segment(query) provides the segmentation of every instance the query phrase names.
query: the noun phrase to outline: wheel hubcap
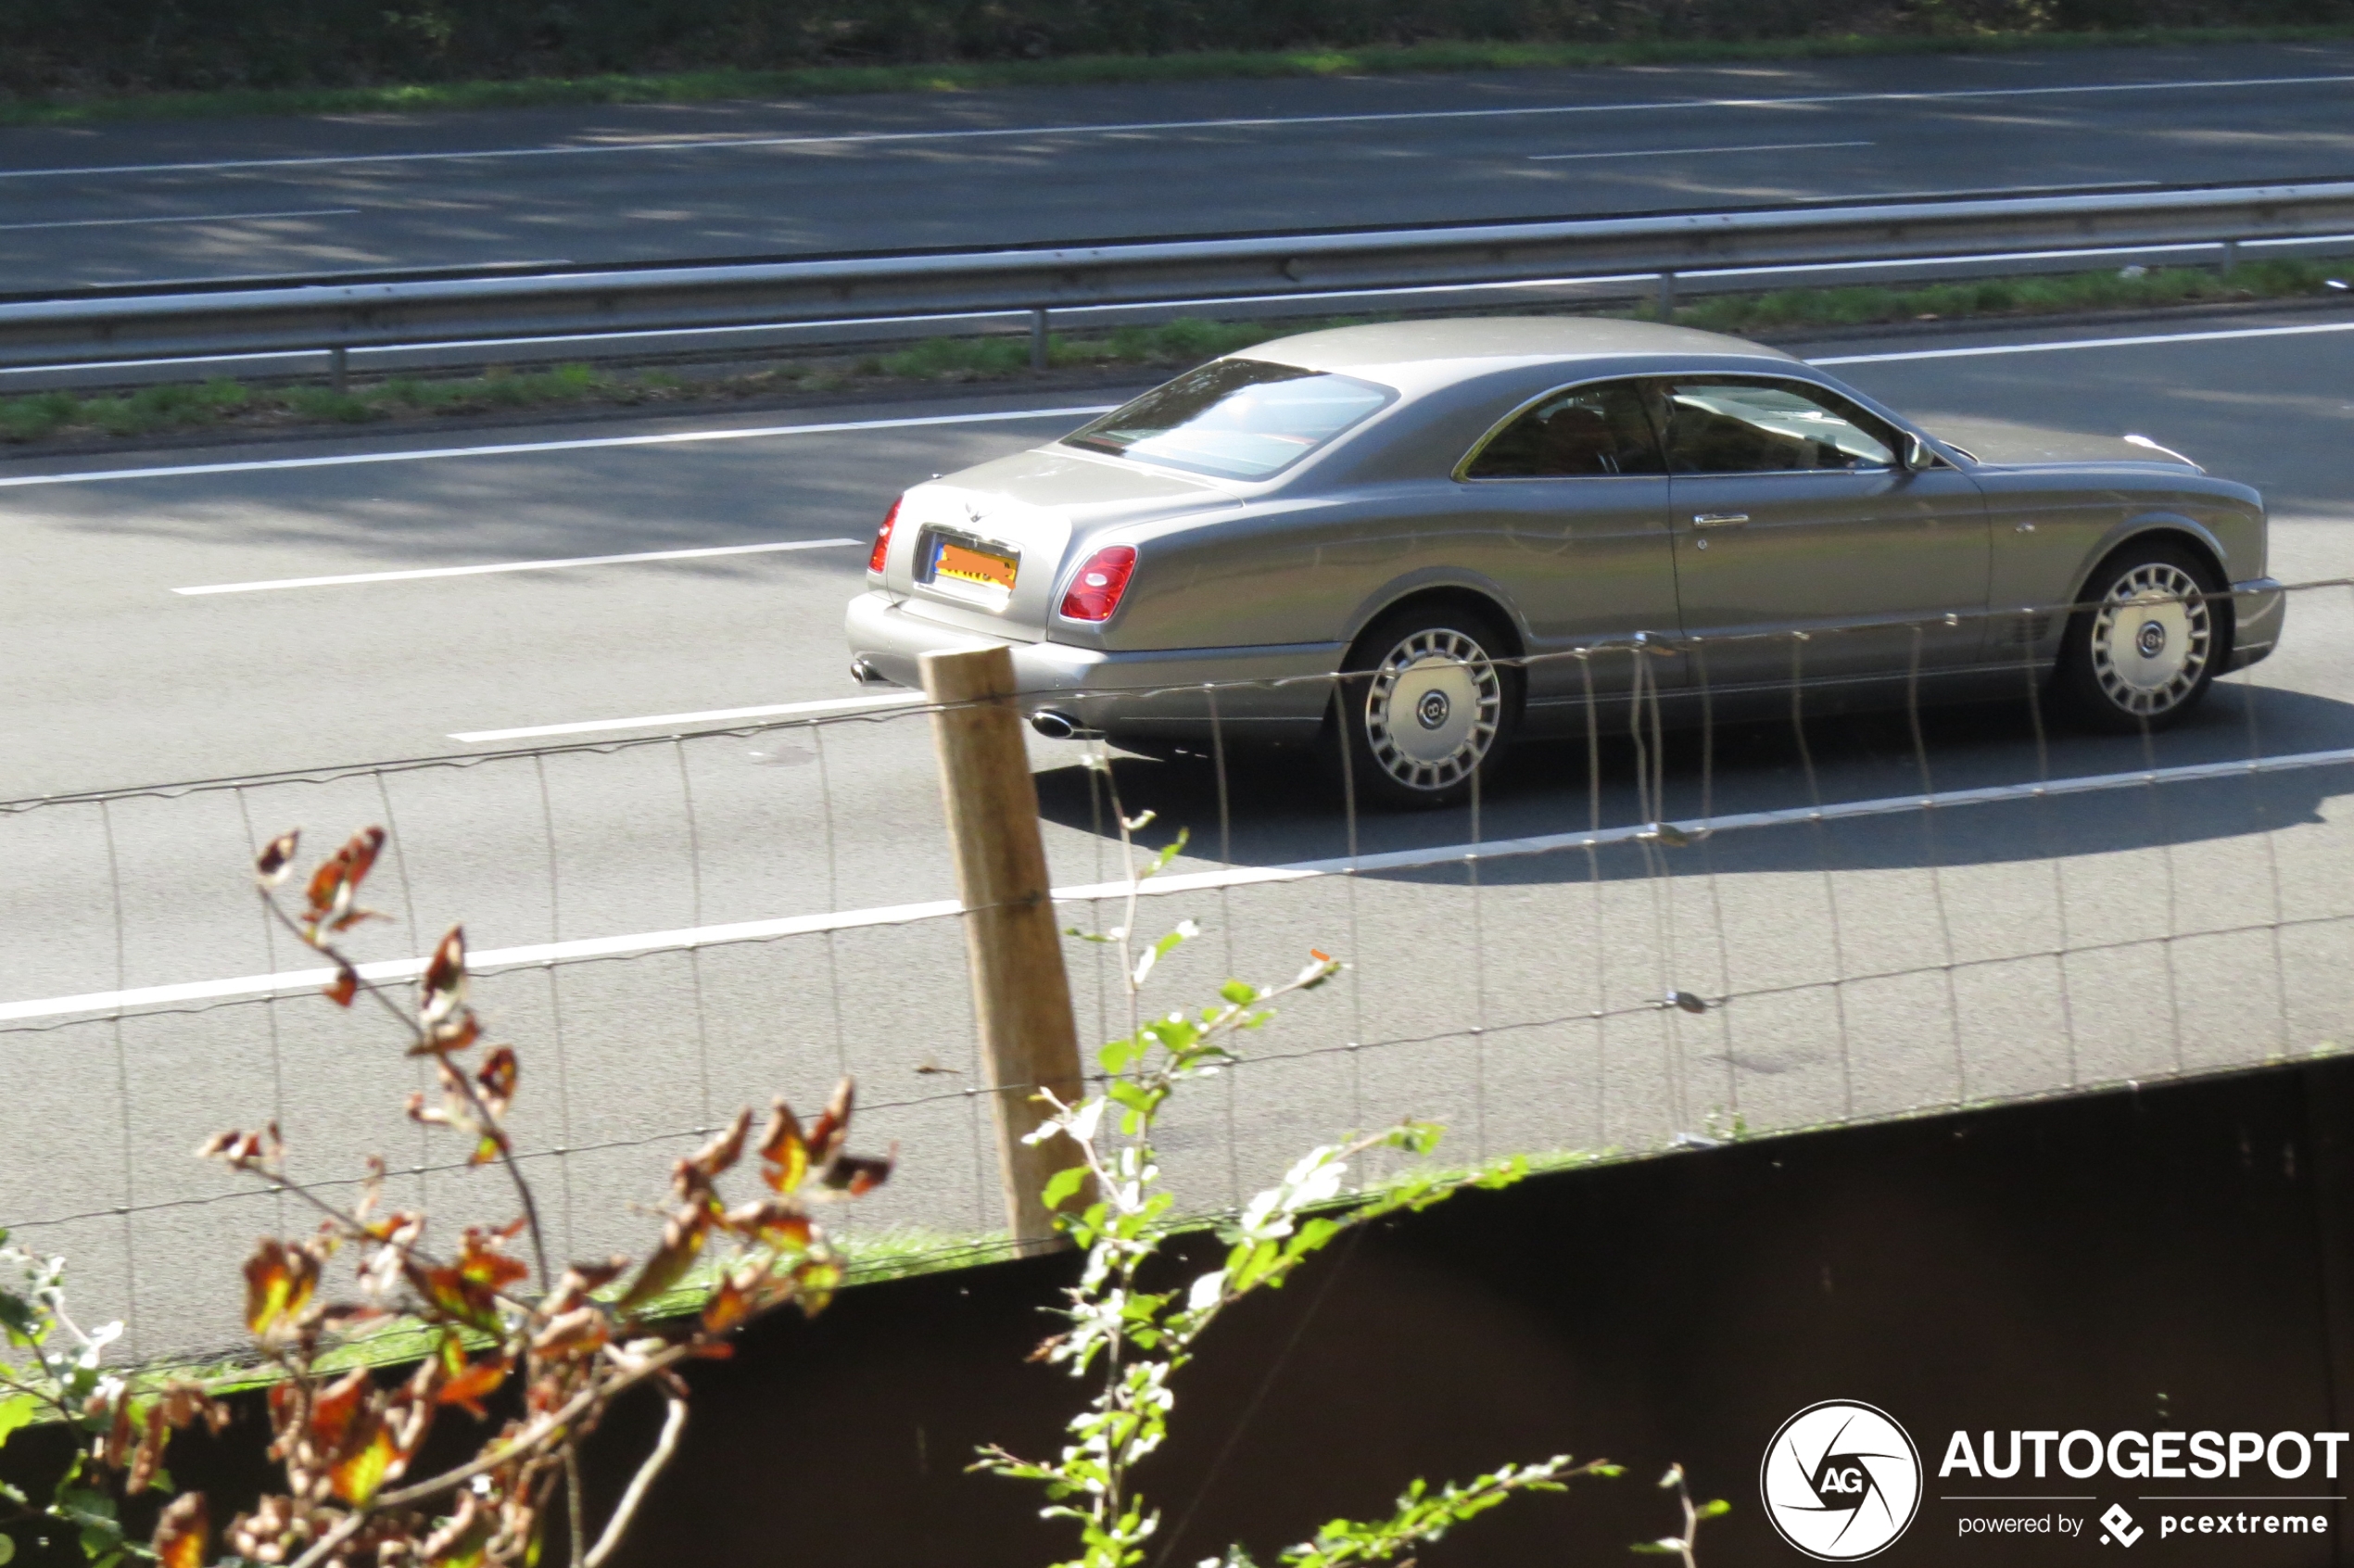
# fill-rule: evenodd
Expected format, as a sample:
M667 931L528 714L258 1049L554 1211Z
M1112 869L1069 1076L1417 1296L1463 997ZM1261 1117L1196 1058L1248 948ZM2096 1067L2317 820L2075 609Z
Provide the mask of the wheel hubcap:
M2124 712L2145 716L2164 714L2183 702L2197 687L2210 657L2213 618L2197 582L2180 567L2168 563L2153 563L2133 568L2111 586L2095 615L2089 642L2093 670L2108 700Z
M1377 665L1368 689L1364 720L1366 736L1373 757L1394 780L1416 790L1438 790L1456 785L1478 766L1494 743L1502 707L1502 681L1489 656L1475 639L1459 631L1435 627L1402 639Z

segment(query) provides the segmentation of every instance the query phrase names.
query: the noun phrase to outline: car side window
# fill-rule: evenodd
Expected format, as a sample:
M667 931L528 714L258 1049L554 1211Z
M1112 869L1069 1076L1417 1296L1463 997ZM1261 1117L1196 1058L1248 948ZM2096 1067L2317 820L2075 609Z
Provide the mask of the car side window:
M1481 447L1462 473L1467 479L1525 478L1665 474L1664 459L1639 389L1633 383L1616 382L1575 387L1550 394L1522 412Z
M1680 379L1668 384L1666 399L1667 453L1674 473L1690 474L1833 470L1869 470L1893 467L1898 438L1892 428L1850 401L1822 388L1766 378L1714 377Z

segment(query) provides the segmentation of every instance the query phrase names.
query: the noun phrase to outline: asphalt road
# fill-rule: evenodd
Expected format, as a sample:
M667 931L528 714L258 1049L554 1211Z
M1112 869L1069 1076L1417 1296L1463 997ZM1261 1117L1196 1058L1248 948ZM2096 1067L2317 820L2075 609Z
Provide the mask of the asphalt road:
M10 293L93 285L453 265L738 256L1768 204L1875 196L2340 176L2354 169L2354 130L2346 114L2354 49L2320 45L2000 54L1567 71L818 98L799 101L0 130L0 277Z
M1410 1112L1449 1121L1459 1149L1649 1148L1736 1115L1760 1130L2243 1063L2345 1042L2354 1007L2342 922L2354 914L2345 765L1727 833L1655 863L1626 846L1272 881L1235 873L1346 854L1350 829L1328 794L1287 769L1237 766L1225 823L1206 771L1131 760L1118 769L1127 800L1196 835L1176 868L1207 880L1146 910L1145 929L1194 915L1209 931L1166 968L1159 1002L1182 1003L1224 972L1278 978L1317 945L1355 966L1340 987L1297 1003L1171 1129L1171 1170L1200 1203L1223 1202L1324 1133ZM356 462L458 443L373 438L176 454L112 478L58 459L0 471L13 571L0 587L0 699L11 715L7 796L500 748L452 735L846 698L838 610L859 579L858 546L187 596L179 588L864 537L896 487L1077 423L1002 395L939 406L844 411L831 432L753 434L756 418L499 432L499 451ZM752 735L0 815L0 1005L298 968L253 912L240 866L256 837L301 822L320 848L360 822L390 820L398 842L361 953L394 957L462 917L478 950L922 904L952 892L924 720L873 714L785 737ZM951 1236L992 1224L993 1194L955 922L932 917L504 971L481 982L481 1001L526 1055L524 1138L552 1182L565 1251L643 1246L626 1198L649 1198L686 1131L779 1088L804 1100L849 1069L877 1103L869 1136L903 1141L904 1175L862 1220ZM184 1151L216 1127L277 1115L312 1170L340 1174L369 1147L428 1167L413 1188L448 1214L462 1185L398 1113L418 1073L369 1026L297 990L274 1004L232 994L113 1018L106 1003L0 1021L11 1138L0 1165L0 1219L82 1260L101 1300L137 1302L148 1349L226 1340L229 1302L195 1246L270 1220L271 1198L234 1199ZM1838 346L1839 373L1903 409L2145 433L2267 491L2280 577L2354 574L2354 482L2345 470L2354 334L2324 315L2114 330L2033 329ZM1673 742L1666 814L1681 817L1905 796L1943 790L2354 747L2354 621L2342 588L2299 598L2284 650L2155 745L2035 733L2023 708L1930 714L1917 753L1903 715L1815 727L1803 750L1778 725ZM1424 850L1641 821L1629 748L1612 742L1591 796L1582 748L1530 748L1482 810L1360 820L1360 851ZM1057 884L1101 882L1117 867L1072 745L1034 744ZM1084 1031L1111 1033L1122 1005L1096 948L1071 943ZM1710 1000L1700 1017L1656 1007L1670 988ZM1073 902L1074 922L1117 922L1116 904Z

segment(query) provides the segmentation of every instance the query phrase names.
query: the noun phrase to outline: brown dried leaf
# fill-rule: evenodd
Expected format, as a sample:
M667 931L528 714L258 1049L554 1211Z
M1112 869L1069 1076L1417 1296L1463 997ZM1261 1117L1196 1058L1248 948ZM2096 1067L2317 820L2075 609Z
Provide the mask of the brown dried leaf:
M317 1395L312 1403L309 1422L309 1436L316 1452L332 1455L345 1448L354 1422L372 1389L372 1380L366 1370L355 1368Z
M804 1140L798 1119L782 1096L772 1102L772 1116L760 1150L764 1162L763 1178L772 1189L787 1195L796 1190L805 1176L810 1163L808 1145Z
M314 927L324 924L340 930L370 912L356 909L355 894L374 863L386 837L380 826L359 830L315 871L307 888L310 920Z
M586 1295L602 1287L620 1276L628 1268L629 1258L615 1254L601 1262L589 1263L575 1262L568 1267L565 1285Z
M840 1152L847 1136L854 1098L854 1082L847 1076L838 1083L827 1106L806 1136L812 1163L823 1167Z
M290 1247L277 1238L264 1238L244 1267L247 1286L246 1317L250 1333L265 1337L302 1315L310 1304L318 1281L320 1263L315 1254L301 1246Z
M704 1330L723 1334L748 1319L755 1307L752 1289L758 1283L759 1271L740 1270L728 1275L706 1303L701 1317Z
M512 1046L500 1045L489 1051L475 1079L486 1106L493 1117L503 1117L512 1102L517 1086L519 1069L516 1055Z
M256 875L264 885L273 886L283 881L288 871L297 851L299 839L299 828L280 835L264 847L256 861Z
M132 1454L125 1487L126 1495L135 1496L144 1492L153 1480L160 1463L169 1435L163 1401L159 1399L148 1404L143 1422L139 1423L140 1431L137 1444Z
M725 1216L723 1222L729 1231L747 1239L756 1241L780 1252L804 1250L810 1245L814 1228L807 1215L796 1206L775 1198L739 1206Z
M392 1473L399 1455L398 1442L376 1410L366 1411L355 1439L330 1470L330 1485L335 1496L357 1507L365 1507Z
M666 1223L661 1246L648 1261L617 1304L621 1310L629 1311L666 1291L683 1276L701 1251L712 1216L710 1205L699 1201L683 1205Z
M347 964L339 965L335 980L322 990L322 993L340 1006L348 1007L356 997L361 979L353 967Z
M420 1017L430 1036L439 1036L444 1027L457 1022L466 1000L465 944L462 926L453 926L439 942L422 979L420 995Z
M200 1418L209 1433L218 1434L229 1422L231 1414L229 1407L210 1396L201 1384L176 1378L167 1382L158 1399L158 1406L168 1425L175 1430L184 1428Z
M422 1041L409 1049L409 1056L442 1056L463 1049L477 1042L482 1032L479 1018L471 1008L462 1007L454 1016L425 1026Z
M480 1402L503 1385L509 1369L504 1358L495 1356L479 1362L465 1364L461 1354L458 1364L440 1386L436 1397L437 1404L461 1406L477 1419L485 1419L487 1413ZM444 1344L455 1345L453 1336Z
M751 1112L745 1108L740 1110L729 1125L684 1163L699 1176L701 1186L708 1186L739 1160L749 1132Z
M880 1157L839 1155L826 1166L822 1180L829 1189L846 1192L852 1197L860 1196L887 1181L895 1168L898 1145L894 1141L887 1156Z
M174 1498L160 1513L151 1545L160 1568L202 1568L208 1549L209 1525L205 1497L201 1492L190 1492Z

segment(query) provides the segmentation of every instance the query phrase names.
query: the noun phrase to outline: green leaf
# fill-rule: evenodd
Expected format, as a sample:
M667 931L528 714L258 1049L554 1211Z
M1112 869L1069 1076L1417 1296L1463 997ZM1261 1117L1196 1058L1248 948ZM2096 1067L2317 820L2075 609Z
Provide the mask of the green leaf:
M1256 986L1237 979L1230 979L1219 987L1219 994L1229 1003L1238 1006L1247 1006L1259 1000L1260 993Z
M1084 1166L1071 1166L1057 1171L1046 1182L1042 1191L1042 1203L1049 1209L1057 1208L1082 1191L1089 1173Z
M1720 1516L1728 1513L1731 1506L1728 1500L1719 1498L1712 1500L1702 1505L1697 1511L1699 1516L1704 1518Z
M1105 1071L1115 1075L1124 1072L1137 1058L1139 1048L1133 1040L1124 1037L1106 1043L1099 1050L1099 1059Z
M6 1534L0 1534L0 1568L11 1562L15 1555L16 1549L13 1538Z
M32 1423L40 1409L39 1400L30 1393L0 1400L0 1448L4 1448L10 1435L16 1430Z

